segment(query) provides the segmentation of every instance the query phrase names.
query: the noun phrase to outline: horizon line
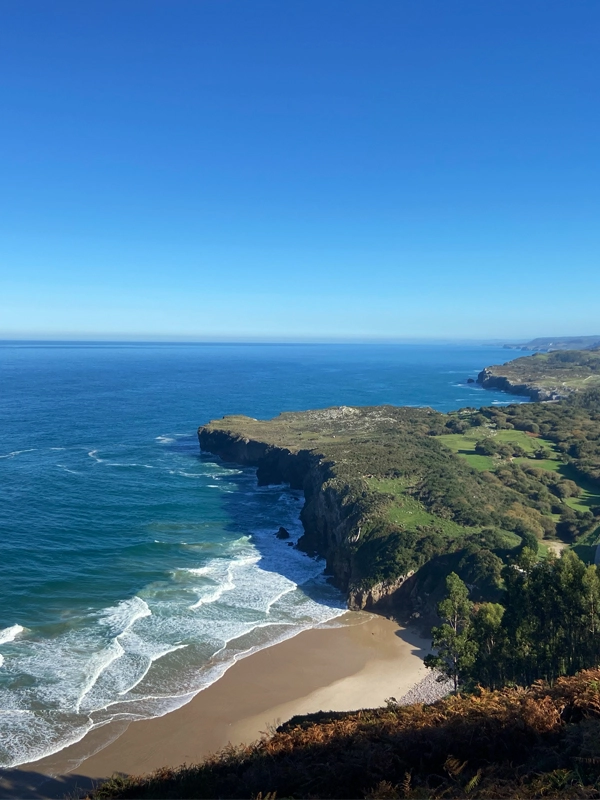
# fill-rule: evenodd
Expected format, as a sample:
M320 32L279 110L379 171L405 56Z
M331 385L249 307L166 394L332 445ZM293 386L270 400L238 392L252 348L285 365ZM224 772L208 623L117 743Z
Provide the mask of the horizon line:
M78 337L74 336L64 337L37 337L33 336L11 337L0 337L0 345L60 345L87 345L117 344L125 345L299 345L346 344L350 345L371 344L471 344L492 345L524 342L524 339L509 338L463 337L442 337L438 336L426 337L298 337L266 337L214 338L136 337Z

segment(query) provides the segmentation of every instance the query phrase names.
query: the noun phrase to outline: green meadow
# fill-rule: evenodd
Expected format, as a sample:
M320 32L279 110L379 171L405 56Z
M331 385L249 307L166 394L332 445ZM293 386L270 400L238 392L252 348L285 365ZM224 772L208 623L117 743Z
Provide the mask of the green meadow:
M564 498L563 503L576 511L584 512L600 505L600 487L593 483L582 478L571 465L564 462L560 457L555 444L551 441L540 436L517 430L495 430L483 426L478 428L472 428L462 434L446 434L435 437L452 451L465 460L471 467L480 472L493 471L507 462L496 456L479 455L475 451L475 444L486 437L493 437L494 441L521 446L524 451L531 453L531 457L515 457L512 461L520 466L546 470L559 474L564 478L572 481L579 486L581 493L578 497ZM580 543L590 546L600 541L600 529ZM532 454L541 447L548 451L549 457L545 459L536 459Z
M419 526L435 526L445 534L452 536L459 536L464 535L466 529L451 520L443 518L429 512L421 502L410 495L409 491L410 487L405 480L389 478L367 478L366 482L371 490L393 497L391 504L385 508L388 521L406 530L414 530Z

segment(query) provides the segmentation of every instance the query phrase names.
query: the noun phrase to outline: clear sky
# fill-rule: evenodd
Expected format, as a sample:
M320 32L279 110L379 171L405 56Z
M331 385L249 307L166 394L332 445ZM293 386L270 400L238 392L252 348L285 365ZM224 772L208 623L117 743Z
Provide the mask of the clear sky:
M600 333L600 2L591 0L197 0L1 0L0 17L0 337L28 336L233 338L428 337L518 338L545 335Z

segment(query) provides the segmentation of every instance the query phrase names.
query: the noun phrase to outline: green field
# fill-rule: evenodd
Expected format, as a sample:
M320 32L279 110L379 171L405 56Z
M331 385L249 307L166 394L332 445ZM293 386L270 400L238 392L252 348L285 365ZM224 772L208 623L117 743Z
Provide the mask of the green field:
M367 478L366 482L371 490L391 496L393 499L386 510L387 519L394 524L406 530L414 530L419 526L435 526L446 534L453 536L460 536L465 534L465 528L450 520L442 518L427 511L423 504L408 493L409 487L403 479L393 479Z
M582 491L581 496L566 498L563 502L576 511L589 511L592 507L600 506L600 488L593 484L582 479L570 465L563 462L559 457L554 444L549 440L517 430L492 430L488 428L475 428L463 434L447 434L436 437L453 452L465 459L470 466L479 471L492 471L503 463L499 457L479 455L475 453L475 444L486 436L492 437L497 441L518 445L528 452L532 453L542 446L552 454L549 459L539 459L524 457L513 458L514 463L559 473L563 477L576 483ZM586 542L586 544L595 544L600 537L600 530L592 536L593 541Z
M564 477L574 481L582 489L582 494L578 497L567 498L565 502L572 508L577 511L587 511L596 506L600 506L600 489L595 485L584 480L580 477L576 475L575 471L568 465L562 464L559 470Z
M409 494L410 486L402 479L389 479L367 478L367 483L372 490L385 494L393 498L387 509L387 520L405 530L413 530L420 526L434 526L449 537L463 536L481 530L481 528L466 528L452 521L438 516L427 511L423 504ZM509 531L502 531L504 538L503 546L509 549L517 547L521 540L519 536Z
M475 446L477 442L487 437L491 437L496 441L520 446L524 451L532 454L542 446L552 454L551 458L539 460L525 457L516 458L514 462L554 471L559 471L561 463L556 453L554 444L549 440L533 436L523 431L513 430L494 430L484 427L480 427L463 434L448 434L435 437L450 449L465 459L471 467L479 471L490 471L495 469L501 461L497 457L480 455L475 452Z

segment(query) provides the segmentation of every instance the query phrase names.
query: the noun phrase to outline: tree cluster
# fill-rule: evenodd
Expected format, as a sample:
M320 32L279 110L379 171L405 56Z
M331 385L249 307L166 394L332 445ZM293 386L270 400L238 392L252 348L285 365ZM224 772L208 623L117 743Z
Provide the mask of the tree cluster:
M454 572L447 577L447 596L438 606L443 625L433 629L433 645L437 653L426 658L425 665L439 670L454 681L454 686L499 688L509 685L529 685L540 678L551 683L561 676L572 675L583 669L597 667L600 662L600 577L596 566L586 566L573 551L565 551L560 559L552 557L540 562L532 549L523 547L516 562L503 569L504 591L500 602L475 604L469 598L469 589Z

